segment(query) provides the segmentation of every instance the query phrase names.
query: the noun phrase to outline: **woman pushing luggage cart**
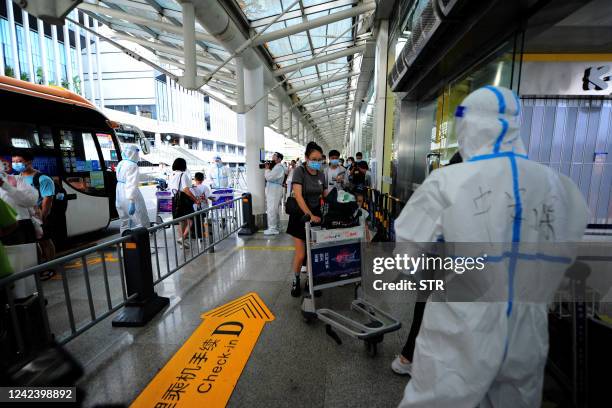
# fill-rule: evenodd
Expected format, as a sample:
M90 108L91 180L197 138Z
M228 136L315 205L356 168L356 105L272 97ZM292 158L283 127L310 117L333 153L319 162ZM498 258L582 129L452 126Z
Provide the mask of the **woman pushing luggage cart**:
M308 293L303 297L301 309L305 320L309 322L317 318L326 323L326 332L341 345L341 340L333 329L337 330L350 336L364 341L368 353L373 356L377 354L377 345L384 339L384 334L395 331L401 327L401 323L390 315L365 300L365 296L360 298L355 290L355 298L351 304L351 309L361 317L359 321L327 308L318 308L315 299L315 291L324 290L350 284L360 284L362 280L362 258L366 224L362 222L355 226L344 228L324 229L319 226L312 226L308 216L304 216L304 221L306 225L306 248L308 283Z

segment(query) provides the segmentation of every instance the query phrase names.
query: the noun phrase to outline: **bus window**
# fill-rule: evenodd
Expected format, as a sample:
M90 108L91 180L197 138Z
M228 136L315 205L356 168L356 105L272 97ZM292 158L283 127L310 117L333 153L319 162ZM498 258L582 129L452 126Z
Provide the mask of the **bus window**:
M95 133L99 144L102 151L103 157L106 163L106 168L111 167L112 163L116 164L118 161L117 153L115 145L111 135L107 133Z
M66 181L74 188L79 191L94 195L105 195L105 190L104 176L103 174L104 164L100 162L100 158L92 132L83 132L76 130L60 130L60 147L62 151L62 163Z
M16 122L0 121L0 145L5 146L9 146L15 148L35 148L54 149L54 143L52 133L50 127L38 127L33 124Z

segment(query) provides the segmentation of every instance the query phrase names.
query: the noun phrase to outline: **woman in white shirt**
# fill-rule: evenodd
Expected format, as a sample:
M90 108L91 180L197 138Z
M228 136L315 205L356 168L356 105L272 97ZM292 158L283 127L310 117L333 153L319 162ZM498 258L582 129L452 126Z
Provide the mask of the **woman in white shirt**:
M191 178L187 172L187 165L185 159L181 158L176 158L172 166L173 173L170 179L169 186L170 190L176 198L173 203L173 218L179 218L194 212L194 208L193 204L200 204L199 198L194 195L191 190L192 184ZM179 226L179 238L177 241L185 248L190 247L188 241L192 220L190 219L181 222Z

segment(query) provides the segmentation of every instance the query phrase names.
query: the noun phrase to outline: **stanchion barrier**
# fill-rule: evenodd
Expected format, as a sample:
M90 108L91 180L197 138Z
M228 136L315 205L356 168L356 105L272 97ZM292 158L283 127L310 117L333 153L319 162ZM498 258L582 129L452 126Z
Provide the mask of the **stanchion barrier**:
M252 207L252 195L249 193L245 193L242 195L242 199L243 219L244 223L238 232L239 235L251 235L257 232L257 228L255 222L255 218L253 214Z
M372 225L376 228L376 240L385 241L395 241L395 236L394 223L403 206L403 202L399 199L387 193L382 193L375 189L367 188L365 194L364 208L368 211Z
M130 231L129 240L122 243L123 251L123 262L126 273L126 286L128 296L135 295L133 299L127 302L122 312L111 322L114 327L136 327L143 326L149 321L160 311L170 303L168 298L158 296L154 289L152 270L151 252L148 229L143 226Z

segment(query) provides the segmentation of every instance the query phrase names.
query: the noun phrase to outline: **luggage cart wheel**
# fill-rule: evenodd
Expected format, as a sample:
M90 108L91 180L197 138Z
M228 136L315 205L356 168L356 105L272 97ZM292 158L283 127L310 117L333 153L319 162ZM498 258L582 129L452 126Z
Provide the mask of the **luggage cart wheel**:
M377 345L378 343L370 341L371 340L366 340L364 341L365 347L367 352L370 357L375 357L377 354Z
M382 342L384 338L384 335L377 335L379 336L372 337L364 340L366 350L369 356L374 357L377 355L377 348L378 344Z
M315 313L302 310L302 315L306 323L309 324L316 320L317 318L317 314Z

